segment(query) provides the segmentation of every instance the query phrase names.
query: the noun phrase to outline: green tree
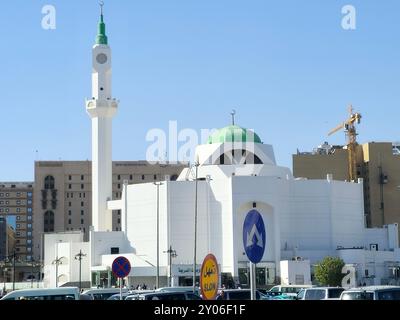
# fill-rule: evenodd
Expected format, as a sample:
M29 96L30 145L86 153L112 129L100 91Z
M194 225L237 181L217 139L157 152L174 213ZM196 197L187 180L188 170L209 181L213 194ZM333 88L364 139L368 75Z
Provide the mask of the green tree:
M342 273L342 270L345 265L344 261L337 257L326 257L315 267L315 277L320 284L324 286L333 286L331 287L341 286L342 280L344 276Z

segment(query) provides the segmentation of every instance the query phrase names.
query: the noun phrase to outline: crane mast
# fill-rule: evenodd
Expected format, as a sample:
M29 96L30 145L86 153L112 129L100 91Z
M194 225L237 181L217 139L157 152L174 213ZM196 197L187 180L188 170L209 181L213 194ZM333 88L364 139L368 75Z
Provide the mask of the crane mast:
M358 175L357 174L357 137L356 124L360 124L362 117L360 113L355 113L352 104L349 107L349 118L328 133L329 137L330 136L339 131L344 130L346 134L348 154L348 173L349 181L353 181L357 179Z

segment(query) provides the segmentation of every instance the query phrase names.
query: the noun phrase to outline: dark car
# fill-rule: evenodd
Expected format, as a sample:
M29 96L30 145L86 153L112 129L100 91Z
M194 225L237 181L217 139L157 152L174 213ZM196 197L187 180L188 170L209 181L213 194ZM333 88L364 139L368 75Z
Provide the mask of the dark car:
M218 295L216 300L251 300L251 291L247 289L230 289L226 290L221 290L219 294ZM261 292L257 290L256 293L256 300L270 300L267 296L262 294Z
M202 300L198 295L193 293L194 292L154 292L156 293L152 293L142 294L138 295L137 300L159 300L169 301L190 300Z

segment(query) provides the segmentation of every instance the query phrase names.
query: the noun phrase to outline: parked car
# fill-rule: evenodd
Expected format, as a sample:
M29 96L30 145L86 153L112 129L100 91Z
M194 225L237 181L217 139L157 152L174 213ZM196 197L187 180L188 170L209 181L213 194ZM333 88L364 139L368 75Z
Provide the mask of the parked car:
M268 291L272 293L275 292L280 292L285 294L294 298L296 298L301 289L311 288L314 286L310 285L278 285L273 287Z
M83 294L92 296L94 300L106 300L110 297L116 294L118 294L120 293L120 289L118 288L106 288L104 289L90 289L83 292ZM123 294L124 293L126 293L130 290L126 289L122 289Z
M248 289L229 289L225 290L221 290L218 295L216 299L217 300L251 300L251 291ZM268 297L260 292L260 291L256 290L256 300L269 300L269 297Z
M141 295L149 293L153 293L156 291L152 290L133 290L126 296L124 300L138 300L138 297Z
M120 300L121 296L120 293L116 293L118 294L114 294L105 300L115 300L113 301L118 300L116 301ZM127 296L131 295L133 293L129 292L124 292L126 293L122 293L122 300L125 300Z
M202 300L198 295L193 293L194 292L180 291L182 292L176 291L178 292L155 292L151 293L141 294L138 295L136 300L162 300L169 301L188 300Z
M39 300L43 301L56 300L80 300L79 288L75 287L63 287L65 288L43 289L32 289L20 290L14 291L4 296L1 300Z
M344 288L336 287L314 287L316 288L311 288L301 289L297 296L296 300L339 300L340 298L341 293L345 290Z
M371 286L369 287L355 288L343 291L340 297L341 300L400 300L400 287L392 286Z

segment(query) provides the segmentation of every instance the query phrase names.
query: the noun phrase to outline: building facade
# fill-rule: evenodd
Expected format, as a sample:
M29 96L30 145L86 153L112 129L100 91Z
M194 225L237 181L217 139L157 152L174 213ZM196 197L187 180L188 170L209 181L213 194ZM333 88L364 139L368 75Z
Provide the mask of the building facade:
M40 161L35 163L34 216L34 225L33 232L35 259L41 259L42 237L43 233L74 231L83 231L85 241L89 239L89 228L92 224L92 161ZM125 180L130 184L136 184L161 181L166 177L174 181L188 164L178 164L152 165L145 161L114 161L112 167L112 199L121 199L123 186ZM115 232L121 229L121 218L119 210L113 210L112 215L112 227Z
M33 182L0 182L0 216L5 217L14 221L15 221L15 245L15 252L21 260L32 260L33 244L33 225L34 221L33 216L33 209L34 205L33 200Z
M358 178L362 178L364 183L364 209L366 225L369 227L381 227L387 224L400 223L400 155L399 150L396 144L383 142L378 143L373 142L357 146L357 174ZM340 146L336 147L326 144L321 146L312 153L299 153L293 156L293 173L295 177L301 177L311 179L323 179L329 174L333 174L333 179L343 181L348 180L348 150Z

